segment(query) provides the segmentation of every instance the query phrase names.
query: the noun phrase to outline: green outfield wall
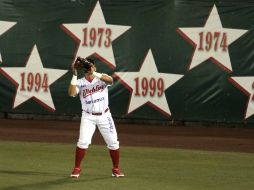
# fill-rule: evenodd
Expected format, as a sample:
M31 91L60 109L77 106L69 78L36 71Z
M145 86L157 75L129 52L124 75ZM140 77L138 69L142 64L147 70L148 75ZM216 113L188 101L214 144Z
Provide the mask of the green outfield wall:
M250 123L254 123L254 0L248 0L142 0L27 0L0 0L0 114L32 114L69 117L81 114L81 106L78 98L69 97L67 91L72 76L71 65L77 56L94 58L98 72L106 73L114 77L114 83L109 89L111 114L116 118L131 120L154 120L159 122L170 121L192 121ZM84 74L79 70L79 78ZM96 85L93 90L98 90Z

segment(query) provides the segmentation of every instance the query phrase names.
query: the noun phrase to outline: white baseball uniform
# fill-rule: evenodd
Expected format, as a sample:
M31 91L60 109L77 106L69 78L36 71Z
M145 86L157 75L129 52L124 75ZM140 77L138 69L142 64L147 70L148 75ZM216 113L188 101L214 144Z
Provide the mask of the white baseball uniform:
M84 77L77 81L76 90L78 95L79 94L82 106L82 114L80 126L80 130L79 139L77 144L78 148L87 149L91 143L92 137L95 131L97 126L107 145L108 149L113 150L117 150L119 147L119 143L115 126L108 105L109 104L108 97L108 84L95 77L92 81L89 81Z

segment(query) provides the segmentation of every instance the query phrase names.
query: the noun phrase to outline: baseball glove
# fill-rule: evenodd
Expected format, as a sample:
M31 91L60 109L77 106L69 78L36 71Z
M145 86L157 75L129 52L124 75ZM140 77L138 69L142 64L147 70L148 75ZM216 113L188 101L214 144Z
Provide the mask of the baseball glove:
M74 68L78 70L78 69L82 69L86 72L91 71L91 68L94 64L93 60L92 60L88 58L84 59L86 58L77 57L74 63Z

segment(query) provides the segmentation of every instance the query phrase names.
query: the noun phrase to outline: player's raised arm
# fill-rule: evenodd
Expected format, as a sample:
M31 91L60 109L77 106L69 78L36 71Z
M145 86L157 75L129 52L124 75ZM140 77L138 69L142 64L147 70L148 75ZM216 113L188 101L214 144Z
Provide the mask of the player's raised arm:
M77 94L76 88L77 82L77 71L74 67L73 69L72 67L73 75L71 82L69 86L68 91L69 96L75 97Z
M89 73L93 75L95 77L107 83L108 84L112 85L113 83L113 78L110 76L106 74L102 73L96 72L96 68L95 65L93 65L90 70Z
M111 85L113 84L113 78L112 77L108 75L103 73L102 75L102 73L94 72L93 71L93 75L103 81Z

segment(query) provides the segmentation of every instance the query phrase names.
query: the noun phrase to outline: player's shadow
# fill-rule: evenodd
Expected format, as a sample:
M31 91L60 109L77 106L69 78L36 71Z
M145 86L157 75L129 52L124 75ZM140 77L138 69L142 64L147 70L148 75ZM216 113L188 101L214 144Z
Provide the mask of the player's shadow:
M37 175L41 177L43 180L43 176L50 176L59 177L58 179L45 181L34 183L25 184L19 185L12 185L8 187L2 188L0 188L2 190L26 190L45 189L52 189L52 187L62 186L68 184L84 183L94 181L98 181L112 178L110 176L106 176L90 178L92 177L90 175L89 178L78 178L80 179L71 178L68 176L63 176L62 174L58 173L37 172L27 171L12 171L0 170L0 175L2 174L9 175L13 175L13 177L20 175L24 175L31 176Z

